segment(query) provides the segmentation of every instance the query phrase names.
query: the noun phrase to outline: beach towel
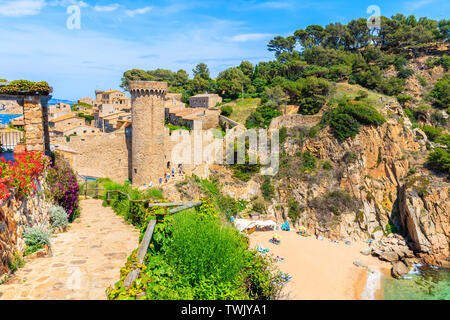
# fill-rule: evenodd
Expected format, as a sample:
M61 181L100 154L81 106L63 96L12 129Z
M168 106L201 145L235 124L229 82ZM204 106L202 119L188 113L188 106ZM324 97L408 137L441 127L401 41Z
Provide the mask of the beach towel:
M285 221L285 223L281 225L282 230L285 231L290 231L290 227L288 221Z
M268 250L270 249L267 249L262 246L258 246L257 249L258 252L263 254L270 251Z
M279 240L271 239L268 241L276 245L279 245L281 241Z

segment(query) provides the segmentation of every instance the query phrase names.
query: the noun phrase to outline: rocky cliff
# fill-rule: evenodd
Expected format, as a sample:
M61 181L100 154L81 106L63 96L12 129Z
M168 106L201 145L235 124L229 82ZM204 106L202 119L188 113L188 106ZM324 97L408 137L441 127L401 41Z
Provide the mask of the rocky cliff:
M271 200L266 202L266 217L282 221L287 219L298 226L303 225L313 234L339 240L365 241L371 239L377 255L391 256L393 264L400 259L423 258L426 262L449 266L449 262L450 216L449 182L447 177L437 175L424 167L426 156L433 145L419 129L411 129L411 124L399 105L389 104L379 110L388 120L380 127L364 126L355 138L341 142L335 138L329 128L321 129L315 137L308 137L304 133L310 128L304 127L295 127L288 130L288 137L282 147L279 173L271 179L275 192ZM262 199L261 189L262 177L256 175L250 182L243 182L233 178L231 171L224 167L214 166L211 171L221 183L222 192L236 199L258 201ZM302 170L300 157L307 151L317 158L316 170ZM389 241L394 235L401 240ZM391 252L395 252L396 260L392 258Z

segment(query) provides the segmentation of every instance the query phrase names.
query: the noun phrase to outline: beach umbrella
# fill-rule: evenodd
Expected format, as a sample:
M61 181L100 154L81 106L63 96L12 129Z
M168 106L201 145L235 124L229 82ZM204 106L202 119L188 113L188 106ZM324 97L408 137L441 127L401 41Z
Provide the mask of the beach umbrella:
M278 240L280 239L280 236L276 233L272 235L272 238Z
M303 226L302 226L298 229L301 231L306 231L306 228Z

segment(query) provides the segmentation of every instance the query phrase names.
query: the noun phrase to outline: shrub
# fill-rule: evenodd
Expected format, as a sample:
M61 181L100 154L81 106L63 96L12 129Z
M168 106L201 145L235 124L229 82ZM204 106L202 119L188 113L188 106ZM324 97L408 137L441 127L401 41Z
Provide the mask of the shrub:
M2 156L0 159L0 203L9 198L11 194L8 188L16 188L16 195L20 197L26 197L36 191L35 181L43 172L50 162L47 156L40 152L26 152L22 154L15 155L15 163L7 162Z
M397 75L398 78L404 79L408 78L414 74L414 70L413 69L405 68L399 71Z
M419 82L423 87L427 86L427 82L422 76L418 75L416 75L417 78Z
M305 208L300 206L298 202L297 201L293 199L289 199L288 201L288 205L289 209L288 214L289 218L294 222L299 218L301 213L305 211Z
M174 265L177 270L188 277L188 281L192 284L196 284L203 279L214 277L220 282L225 282L232 281L243 266L243 262L241 258L246 248L243 244L240 238L242 237L236 230L230 227L221 227L217 221L211 220L204 220L195 215L187 214L175 215L175 224L177 225L172 235L172 240L167 249L167 257L170 264Z
M408 102L412 100L413 98L411 96L407 95L397 95L396 97L398 102L399 102L400 105L404 106L406 102Z
M222 106L221 109L221 115L226 116L224 117L229 117L232 113L233 112L233 108L231 106L225 105L227 106Z
M22 235L27 246L24 255L28 255L39 250L45 245L50 244L50 240L51 232L43 226L42 226L31 227L33 228L25 227L24 231Z
M308 151L307 151L302 154L302 171L305 172L310 172L315 170L317 161L317 158Z
M66 212L62 207L58 206L54 206L49 208L50 218L52 228L65 228L68 224L69 223L68 216Z
M264 199L268 201L274 196L274 189L271 183L271 181L269 177L265 177L264 181L261 186L261 189Z
M260 198L256 200L254 200L252 206L252 210L261 214L265 214L266 212L266 205L262 199Z
M68 216L70 223L79 216L79 187L76 176L69 164L63 159L57 156L55 166L48 169L47 176L48 194L54 203L64 208Z
M331 161L324 161L322 165L322 168L325 170L331 170L333 168L331 163L329 162Z
M357 96L355 98L356 101L359 101L367 98L368 96L368 92L364 90L358 90Z
M8 84L4 86L0 86L0 94L24 95L49 95L52 91L51 87L49 86L47 82L34 82L26 80L15 80L17 81L12 81Z
M436 139L438 139L442 133L442 128L438 127L434 127L429 125L425 125L420 127L422 130L427 136L431 141L436 141Z
M359 132L361 125L373 125L377 126L383 124L386 120L376 109L365 103L361 103L357 105L352 104L344 97L339 103L337 107L325 113L321 122L324 125L329 124L335 135L341 142L349 138L354 138Z
M285 140L286 142L287 134L287 129L286 127L282 127L279 131L279 141L280 145L284 144Z
M359 206L357 200L353 198L350 194L342 190L336 190L331 192L327 193L322 196L314 198L311 202L311 207L314 208L317 214L319 223L324 224L328 223L332 218L334 216L339 217L342 213L356 211Z
M354 138L359 132L360 126L359 122L348 114L337 114L330 120L330 125L335 135L340 141L344 141L348 138Z
M450 76L448 75L447 75L438 81L437 81L433 89L430 93L430 97L434 99L434 105L439 108L449 108L450 104Z

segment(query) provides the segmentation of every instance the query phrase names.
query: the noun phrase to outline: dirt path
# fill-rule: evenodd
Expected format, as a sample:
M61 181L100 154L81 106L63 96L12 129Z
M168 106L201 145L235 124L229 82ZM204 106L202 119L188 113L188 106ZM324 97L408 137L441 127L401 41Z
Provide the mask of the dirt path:
M26 299L51 300L75 299L80 300L97 300L106 299L105 289L119 280L120 272L131 252L138 247L139 232L132 225L128 225L109 208L102 207L100 200L82 200L81 205L81 217L72 224L67 232L55 235L52 239L53 243L53 257L38 258L29 261L11 277L8 283L0 286L0 300L22 300Z

